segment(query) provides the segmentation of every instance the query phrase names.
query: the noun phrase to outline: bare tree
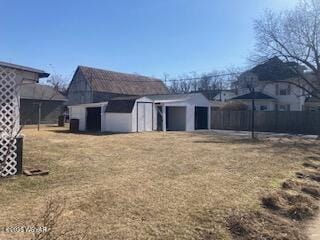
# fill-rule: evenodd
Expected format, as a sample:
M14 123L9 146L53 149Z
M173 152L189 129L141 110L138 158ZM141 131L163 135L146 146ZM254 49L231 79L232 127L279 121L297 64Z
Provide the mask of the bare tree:
M207 90L211 89L211 87L212 77L210 75L206 74L202 74L202 75L198 81L199 89L200 90Z
M235 90L236 95L239 87L239 81L238 81L240 76L243 71L243 69L238 67L230 66L232 67L227 68L226 73L228 73L228 74L225 80L224 84L224 88L227 89L231 89Z
M165 80L170 83L169 87L170 91L174 93L186 93L198 91L206 91L211 90L216 91L224 89L229 89L234 78L233 74L232 74L227 71L213 71L208 73L198 74L194 72L187 74L180 75L177 79Z
M53 74L55 75L51 75L46 81L46 83L54 88L55 90L60 92L61 93L65 94L67 90L68 86L68 82L62 75L58 74Z
M170 85L169 86L169 91L172 93L178 93L180 92L179 83L178 81L172 81Z
M277 13L270 11L266 11L263 17L254 22L254 28L256 35L256 50L257 54L255 59L260 60L269 59L276 56L289 64L298 77L295 81L289 81L287 82L302 89L309 95L320 99L320 54L319 50L320 44L320 0L301 0L294 9ZM307 70L308 74L303 70Z
M192 73L188 74L185 74L181 75L176 79L167 80L168 83L170 83L169 88L170 92L175 93L187 93L192 91L194 87L193 83L194 75L196 73Z

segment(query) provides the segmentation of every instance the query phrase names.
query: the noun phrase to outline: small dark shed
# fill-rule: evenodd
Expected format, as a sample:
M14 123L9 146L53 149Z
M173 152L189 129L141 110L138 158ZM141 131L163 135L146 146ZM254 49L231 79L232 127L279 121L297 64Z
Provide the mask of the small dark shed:
M41 123L46 124L50 124L57 123L59 114L60 116L63 112L65 107L64 103L68 100L59 92L50 86L30 83L31 84L24 84L21 86L20 105L20 123L25 125L36 124L38 123L39 111L41 116Z

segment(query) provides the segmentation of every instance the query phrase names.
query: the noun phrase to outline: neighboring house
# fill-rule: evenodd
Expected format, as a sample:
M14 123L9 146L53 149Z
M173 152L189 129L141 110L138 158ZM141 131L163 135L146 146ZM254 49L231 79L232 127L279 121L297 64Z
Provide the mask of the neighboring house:
M232 99L232 101L240 101L244 103L248 106L248 109L252 109L252 99L256 100L255 101L254 103L255 109L255 110L262 111L274 111L277 103L277 100L274 98L268 95L261 92L253 92L242 95L241 95ZM286 109L279 109L282 110L288 110Z
M277 58L272 58L263 64L259 65L240 75L237 83L238 87L237 92L238 96L230 100L235 101L241 101L247 104L251 109L251 103L249 86L254 88L257 95L256 110L267 111L302 111L306 99L306 95L302 89L289 82L299 81L299 78L292 68L297 68L303 72L303 68L293 63L285 63Z
M49 76L50 74L38 69L33 68L15 64L4 62L0 61L0 66L12 69L14 69L17 75L17 79L18 77L20 79L19 84L38 83L40 78L45 78Z
M39 79L43 78L47 78L50 74L41 70L33 68L10 63L4 62L0 62L0 66L8 68L13 69L17 75L18 83L17 89L19 93L20 103L19 107L20 109L20 124L36 124L38 121L39 111L39 107L41 107L40 111L41 113L41 123L57 123L58 117L62 112L66 98L58 92L49 86L39 84Z
M211 101L217 101L224 102L236 96L235 91L236 90L222 89L224 90L215 89L212 89L208 90L204 90L194 91L190 93L202 93L205 97Z
M203 90L199 89L198 91L191 91L191 93L199 93L203 94L206 98L212 101L213 101L215 97L216 97L219 92L219 90L215 89L211 89Z
M120 96L140 96L158 94L168 94L169 92L164 83L159 79L142 76L134 74L129 74L82 66L79 65L73 77L68 89L68 105L83 104L101 102L110 100L112 98Z
M37 124L39 117L39 111L41 118L41 123L50 124L58 122L58 116L62 114L64 109L64 103L68 100L63 95L50 86L45 85L35 84L30 83L28 84L24 84L21 86L20 99L20 123L25 125L32 124Z
M236 97L235 90L219 90L218 94L212 99L215 101L225 102L227 101L235 97Z
M69 106L70 119L79 119L79 130L82 131L121 132L167 131L191 131L201 129L209 129L210 125L210 119L211 113L209 100L203 95L199 93L193 93L189 94L174 94L152 95L129 97L116 97L106 102L83 104L73 106Z

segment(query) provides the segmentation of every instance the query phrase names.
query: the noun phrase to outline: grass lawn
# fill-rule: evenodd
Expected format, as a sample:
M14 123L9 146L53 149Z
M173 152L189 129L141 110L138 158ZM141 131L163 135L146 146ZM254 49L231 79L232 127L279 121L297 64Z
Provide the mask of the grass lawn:
M278 187L283 180L292 176L294 172L301 169L301 165L307 157L319 155L319 149L314 140L305 140L297 137L287 138L269 138L254 142L241 137L225 136L209 133L165 133L161 132L103 135L70 134L64 128L48 127L39 132L34 129L24 129L23 134L25 135L24 156L25 165L47 165L51 174L41 177L31 177L21 176L0 181L0 222L2 226L23 225L38 216L48 196L58 199L64 197L67 201L65 217L74 220L74 228L81 227L75 223L79 220L91 222L88 239L204 239L210 232L219 239L231 239L225 225L225 218L230 210L236 209L245 210L260 209L261 195ZM20 234L10 234L0 233L0 239L19 239Z

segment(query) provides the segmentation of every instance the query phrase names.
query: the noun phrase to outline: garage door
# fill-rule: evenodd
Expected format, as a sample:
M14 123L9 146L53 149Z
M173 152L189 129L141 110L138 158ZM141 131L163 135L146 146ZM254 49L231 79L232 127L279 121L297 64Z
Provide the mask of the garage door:
M166 125L167 131L185 131L186 129L186 107L166 107Z
M96 107L92 108L87 108L86 123L86 130L89 131L101 131L101 108L99 107Z
M208 129L208 108L206 107L195 107L195 129L197 130L204 129Z

